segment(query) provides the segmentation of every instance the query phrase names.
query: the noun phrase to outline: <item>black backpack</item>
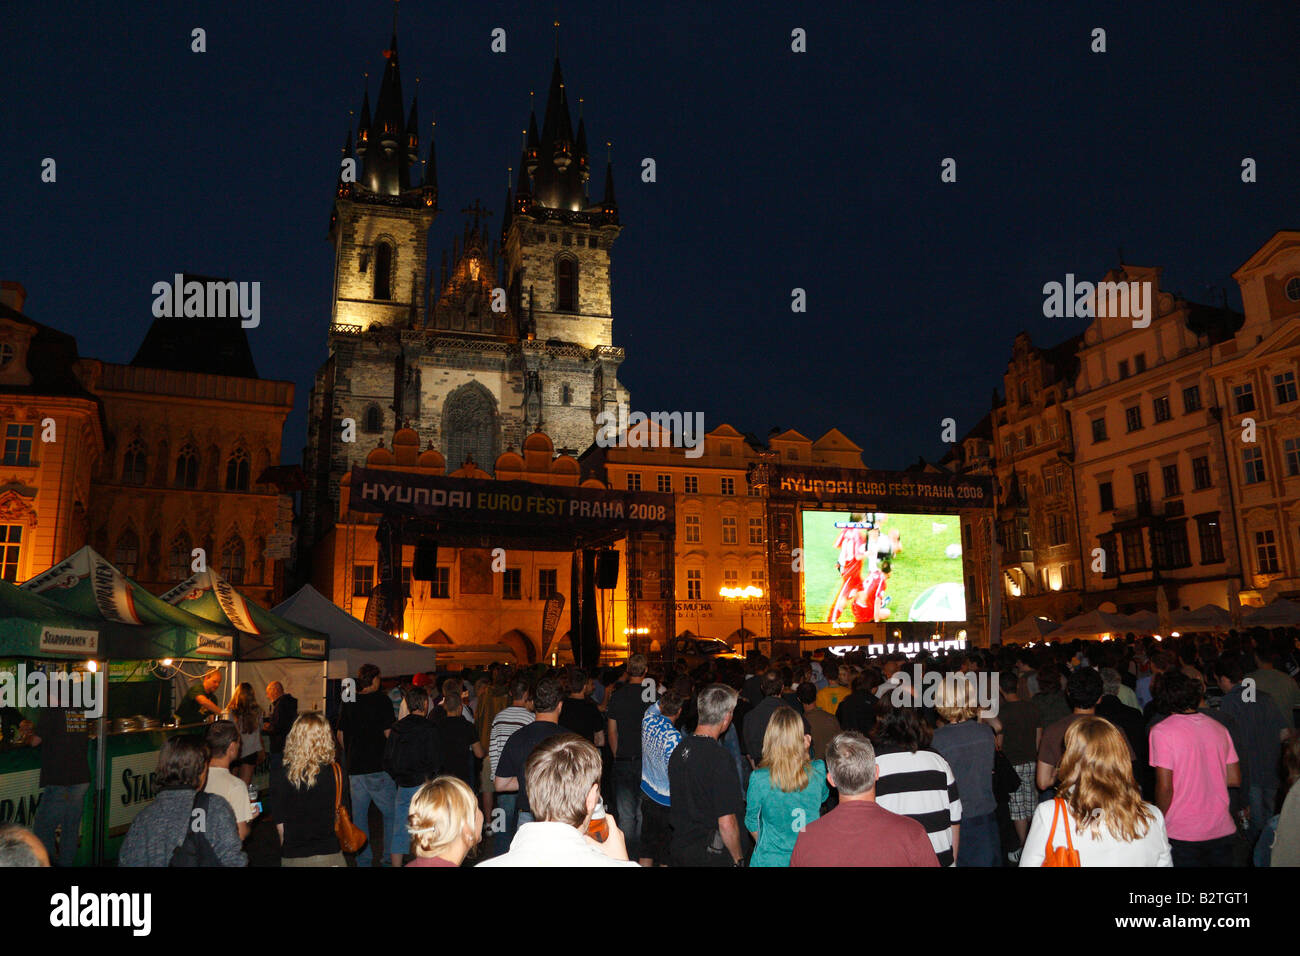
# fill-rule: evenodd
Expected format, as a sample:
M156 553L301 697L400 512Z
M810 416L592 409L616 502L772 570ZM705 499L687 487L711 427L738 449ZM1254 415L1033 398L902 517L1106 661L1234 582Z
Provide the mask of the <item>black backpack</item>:
M211 810L209 796L206 792L201 791L196 793L190 816L187 821L185 840L173 852L169 867L219 867L223 865L204 832L195 830L193 809L203 810L205 820L210 816Z

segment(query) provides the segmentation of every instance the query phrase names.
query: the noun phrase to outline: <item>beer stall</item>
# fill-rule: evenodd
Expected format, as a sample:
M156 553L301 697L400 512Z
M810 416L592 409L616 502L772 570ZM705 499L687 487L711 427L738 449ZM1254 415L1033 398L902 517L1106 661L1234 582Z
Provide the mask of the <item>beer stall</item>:
M153 800L158 754L169 734L201 731L202 724L178 725L174 711L181 692L215 665L229 678L242 657L314 657L323 662L327 652L326 636L300 628L246 633L226 620L208 619L151 594L90 548L85 548L18 588L0 581L0 669L96 672L103 675L103 697L87 725L91 776L77 859L79 866L115 859L123 837L138 812ZM40 749L8 743L0 756L0 821L32 825L39 800ZM233 684L226 680L214 696L224 700ZM35 724L37 712L26 714ZM251 609L240 595L240 606Z

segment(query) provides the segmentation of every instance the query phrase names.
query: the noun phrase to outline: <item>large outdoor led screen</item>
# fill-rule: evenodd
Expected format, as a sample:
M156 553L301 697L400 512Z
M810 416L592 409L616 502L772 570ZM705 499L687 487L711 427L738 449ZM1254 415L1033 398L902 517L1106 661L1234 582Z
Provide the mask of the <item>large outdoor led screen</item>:
M956 515L855 512L803 511L802 523L804 623L841 626L889 621L957 622L966 620L960 521Z

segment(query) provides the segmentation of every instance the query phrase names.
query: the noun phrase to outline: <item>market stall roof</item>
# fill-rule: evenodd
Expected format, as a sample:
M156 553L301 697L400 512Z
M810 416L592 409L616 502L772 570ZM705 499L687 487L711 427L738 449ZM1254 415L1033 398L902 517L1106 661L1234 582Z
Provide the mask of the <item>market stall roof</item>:
M433 670L435 666L435 651L433 647L419 645L396 638L357 619L331 602L310 585L306 586L272 609L273 613L290 622L329 635L329 657L328 676L333 679L354 676L362 664L373 663L386 675L414 674Z
M1244 625L1254 627L1273 627L1300 626L1300 604L1280 597L1264 607L1243 608L1242 620Z
M95 622L101 631L113 636L116 649L100 655L124 659L143 659L157 657L233 660L237 650L237 632L235 628L202 619L177 608L151 594L87 545L52 568L23 583L21 590Z
M1232 627L1231 615L1227 610L1218 606L1208 604L1195 609L1181 609L1173 612L1171 619L1172 629L1182 631L1227 630Z
M1046 635L1053 633L1059 626L1055 621L1045 617L1031 616L1022 619L1013 625L1001 631L1001 640L1005 643L1023 643L1031 641L1036 642L1042 639Z
M108 643L101 631L101 623L70 611L39 596L25 591L9 582L0 581L0 657L86 658L99 656L109 650Z
M1121 635L1133 629L1134 622L1126 616L1108 613L1097 610L1092 610L1069 619L1062 623L1060 627L1047 636L1053 641L1093 637L1108 633Z
M239 631L239 661L252 661L291 658L325 660L328 649L328 634L290 621L247 600L232 584L210 567L192 576L163 595L161 600L195 616Z

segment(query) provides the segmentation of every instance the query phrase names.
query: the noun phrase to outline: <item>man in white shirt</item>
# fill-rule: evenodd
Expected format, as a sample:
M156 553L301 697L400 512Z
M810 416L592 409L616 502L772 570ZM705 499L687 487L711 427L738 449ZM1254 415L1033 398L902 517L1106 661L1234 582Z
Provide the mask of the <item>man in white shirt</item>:
M251 823L258 815L249 798L247 786L241 779L231 773L229 768L232 761L238 759L241 747L241 739L237 725L231 721L216 721L208 726L205 737L210 753L205 791L221 797L229 804L234 813L241 841L247 838L251 829Z
M609 833L602 843L587 835L593 814L600 803L601 757L593 745L576 734L561 734L546 739L534 749L525 766L525 778L530 807L536 820L520 825L507 853L478 864L491 867L570 867L637 866L628 856L624 836L611 816L603 817Z

